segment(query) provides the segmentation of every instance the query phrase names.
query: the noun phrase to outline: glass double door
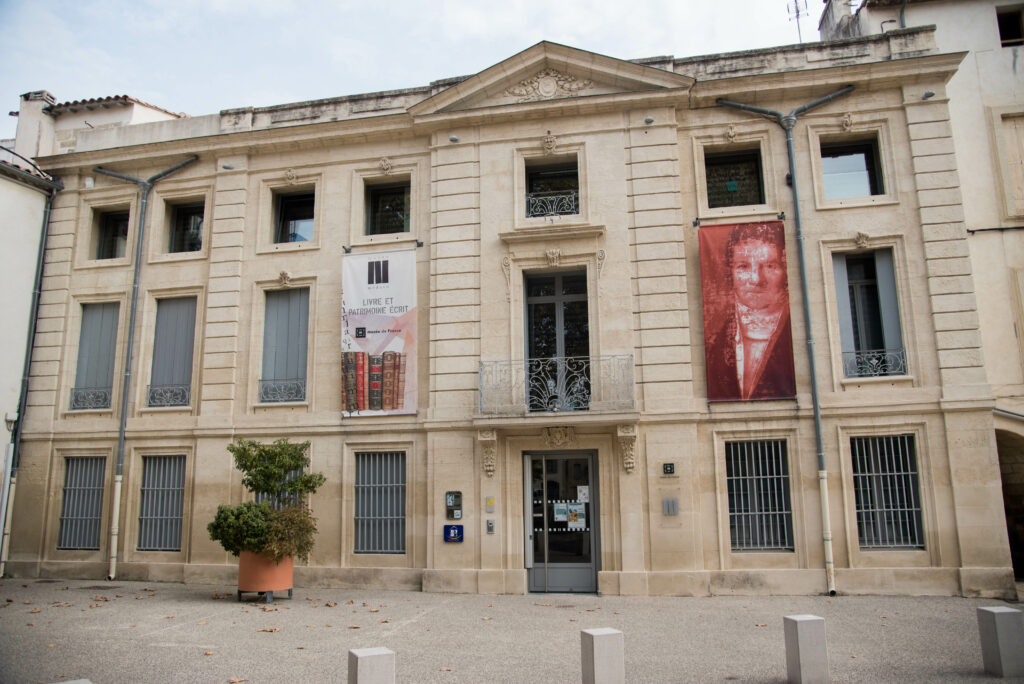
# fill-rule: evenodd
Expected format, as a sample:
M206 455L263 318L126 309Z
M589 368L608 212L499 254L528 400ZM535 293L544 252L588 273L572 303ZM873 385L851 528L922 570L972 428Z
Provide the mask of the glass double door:
M526 560L529 590L533 592L575 592L592 593L597 591L598 548L598 514L595 458L592 452L546 452L526 454L524 459Z

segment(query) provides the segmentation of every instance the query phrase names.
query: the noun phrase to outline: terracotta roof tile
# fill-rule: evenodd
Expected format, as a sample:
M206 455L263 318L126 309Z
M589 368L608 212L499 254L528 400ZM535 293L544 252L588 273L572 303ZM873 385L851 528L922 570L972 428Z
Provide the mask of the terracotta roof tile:
M94 109L112 106L127 106L131 104L137 104L160 111L178 118L187 118L187 114L172 112L163 108L137 99L127 95L116 95L112 96L84 99L54 104L45 109L55 116L65 112L74 112L83 109Z

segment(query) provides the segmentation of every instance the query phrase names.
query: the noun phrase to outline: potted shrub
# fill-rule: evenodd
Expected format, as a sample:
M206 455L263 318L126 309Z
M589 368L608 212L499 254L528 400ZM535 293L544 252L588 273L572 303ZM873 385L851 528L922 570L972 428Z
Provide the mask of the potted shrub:
M225 550L239 557L238 600L247 592L257 592L265 596L268 603L273 600L273 592L287 590L292 597L294 558L307 559L314 542L316 524L308 505L308 496L316 491L325 481L323 474L303 472L310 462L307 454L309 442L294 444L283 438L269 444L239 439L228 446L236 467L243 473L242 484L258 499L236 505L219 505L214 519L207 528L212 540L219 542Z

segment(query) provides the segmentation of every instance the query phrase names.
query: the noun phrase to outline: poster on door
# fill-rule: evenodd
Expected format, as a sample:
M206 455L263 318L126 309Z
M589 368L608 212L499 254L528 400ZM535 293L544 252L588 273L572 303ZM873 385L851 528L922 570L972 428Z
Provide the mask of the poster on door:
M585 504L579 503L567 503L568 523L568 530L586 530L586 513Z
M342 262L342 411L344 417L416 413L416 257L414 249L401 251L345 255Z

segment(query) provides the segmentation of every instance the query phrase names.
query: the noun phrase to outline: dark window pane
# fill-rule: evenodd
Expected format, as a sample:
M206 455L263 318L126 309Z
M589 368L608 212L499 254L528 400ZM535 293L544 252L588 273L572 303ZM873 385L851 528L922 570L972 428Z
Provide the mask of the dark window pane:
M586 275L582 273L562 276L562 294L567 295L585 295L587 291Z
M575 161L558 164L528 166L526 170L526 217L569 215L579 214L579 182L577 165Z
M278 209L275 242L282 243L307 241L313 239L314 221L314 202L315 195L311 193L301 193L303 194L283 195L278 196Z
M708 204L709 208L763 204L764 198L760 150L746 150L746 151L719 153L705 151L705 169Z
M125 257L128 231L129 211L118 211L116 212L104 212L99 216L96 259L108 259Z
M202 244L202 237L204 218L204 204L199 204L173 206L169 252L174 253L200 251Z
M399 185L369 186L367 190L367 234L372 235L408 232L410 228L409 218L410 198L410 183L404 183Z
M1013 10L998 13L997 18L1001 45L1005 47L1012 46L1024 45L1024 27L1022 24L1021 12L1018 8Z

